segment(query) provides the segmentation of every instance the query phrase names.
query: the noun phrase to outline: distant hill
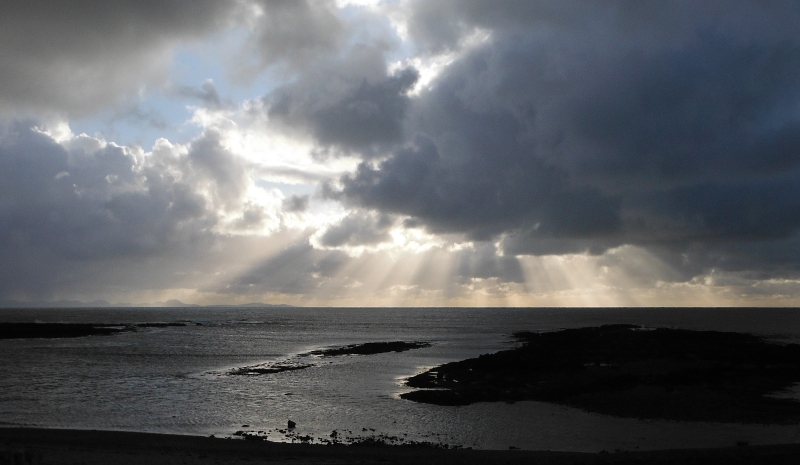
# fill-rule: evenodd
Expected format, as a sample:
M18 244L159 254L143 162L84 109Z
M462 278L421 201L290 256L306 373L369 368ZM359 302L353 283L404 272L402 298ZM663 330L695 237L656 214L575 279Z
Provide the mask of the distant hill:
M163 302L159 301L153 303L145 304L139 304L134 306L141 307L200 307L200 305L194 304L188 304L180 301L176 299L171 299Z
M114 307L115 305L103 300L99 300L90 302L86 302L69 300L47 301L0 301L0 308L83 308L106 307Z
M113 304L105 300L97 300L89 302L70 300L46 301L0 301L0 308L101 308L112 307L116 308L127 307L184 307L191 308L214 307L237 307L258 308L281 307L293 307L292 305L284 304L270 304L259 302L255 302L243 304L211 305L202 305L185 303L176 299L172 299L165 301L159 301L151 303L139 303L135 304L127 303L123 303Z
M238 305L213 305L216 307L253 307L257 308L264 307L296 307L288 304L270 304L259 302L253 302L255 303L250 303Z

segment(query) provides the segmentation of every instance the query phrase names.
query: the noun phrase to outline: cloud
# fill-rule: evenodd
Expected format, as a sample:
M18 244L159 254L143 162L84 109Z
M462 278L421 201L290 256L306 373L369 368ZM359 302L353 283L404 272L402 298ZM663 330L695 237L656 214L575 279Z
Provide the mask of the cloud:
M479 116L474 127L464 126L461 140L454 142L463 150L443 155L430 139L420 138L412 146L397 151L392 157L374 167L362 162L356 173L341 178L342 189L328 195L384 211L410 215L437 233L463 233L474 240L487 240L505 231L528 227L548 237L580 238L614 233L619 226L617 211L618 199L603 195L592 189L569 186L564 180L563 173L544 165L535 158L526 156L523 149L513 146L516 130L511 121L495 120ZM488 154L480 151L481 146L498 155L491 159ZM499 145L495 147L488 139L493 137ZM476 131L479 126L486 132Z
M212 291L227 294L261 294L268 292L293 295L313 293L341 268L349 259L342 251L323 251L315 249L306 241L298 241L271 257L263 261L223 286L214 287Z
M0 25L0 80L4 84L0 92L0 111L12 115L39 115L44 112L84 117L118 103L125 97L132 97L167 83L176 51L181 47L191 46L220 34L230 43L226 51L232 76L255 75L276 65L286 69L304 69L326 54L337 53L351 26L342 23L332 2L325 0L198 0L189 3L177 0L107 2L96 0L77 0L68 3L12 0L5 3ZM219 108L222 103L213 85L207 81L198 89L179 87L177 93L200 99L208 108ZM229 35L243 35L234 40Z
M158 82L163 79L175 45L186 40L195 40L214 30L228 25L239 10L240 2L232 1L203 0L188 3L180 1L130 1L108 2L96 0L81 0L68 2L20 1L4 2L3 14L0 20L0 53L4 58L0 64L0 110L29 112L52 111L74 114L87 114L114 103L123 95L137 91L145 84Z
M693 244L710 256L738 242L738 261L767 267L759 258L764 242L792 240L797 235L800 179L800 83L800 37L791 25L800 13L792 3L706 2L681 10L655 2L610 2L579 8L569 2L442 2L410 2L409 32L416 41L432 50L454 48L462 36L477 28L487 28L490 39L460 53L432 84L415 98L407 111L406 133L417 135L399 145L381 162L366 161L326 189L329 196L355 205L412 217L411 222L438 233L461 233L474 240L498 240L506 254L539 255L588 252L596 255L625 243L660 248L674 254L698 253Z
M217 243L221 237L255 231L262 234L279 226L281 197L253 197L254 183L248 176L248 164L235 156L222 146L220 133L210 129L187 146L174 145L164 140L158 141L152 152L144 153L84 135L74 136L58 143L32 121L9 121L0 127L0 239L7 271L27 264L10 259L16 250L26 250L33 256L68 262L90 262L192 253ZM24 286L45 286L34 279ZM13 286L5 280L2 285Z
M667 3L650 0L641 1L615 0L589 5L579 0L546 1L506 0L499 2L480 0L411 0L405 3L403 18L409 34L423 50L434 51L457 47L460 40L478 27L496 33L534 31L543 36L555 32L569 31L571 37L562 38L584 40L592 38L624 47L632 40L637 40L636 47L648 48L679 45L691 40L701 31L715 31L740 38L745 42L751 39L764 40L797 40L794 24L800 14L796 6L789 0L764 3L750 0L713 0L701 2L682 0Z
M357 212L353 212L335 224L319 231L315 239L322 248L335 248L345 246L371 246L392 240L390 229L394 225L394 221L389 215Z
M435 298L451 303L539 294L557 302L556 292L572 293L564 302L580 302L585 290L619 296L629 289L691 292L717 285L734 293L763 282L758 292L786 292L800 275L800 8L790 1L571 1L404 0L365 7L328 0L266 0L123 2L76 1L66 5L11 1L0 20L0 83L0 238L0 298L86 292L111 294L177 288L217 298L275 295L353 303L352 297L374 295L383 302ZM182 143L159 139L149 151L118 145L100 136L73 135L62 119L80 117L92 129L102 114L176 134L183 123L199 125L200 136ZM190 122L176 121L178 97L197 106ZM176 51L195 44L206 62L201 67ZM175 76L184 66L213 75L220 87L206 75ZM166 84L161 95L150 90L169 82L203 83L198 87ZM248 93L251 98L237 104L221 97Z
M466 282L476 279L497 279L502 282L525 283L525 278L522 269L517 258L513 256L498 256L495 246L489 243L480 243L475 249L465 249L457 252L457 275Z
M303 212L308 209L309 201L309 195L298 196L300 195L292 195L283 200L283 209L286 211L295 213L299 212Z
M329 0L257 0L253 3L256 7L257 15L253 22L253 30L246 47L255 58L255 63L248 67L245 62L239 62L238 66L245 66L238 73L252 73L274 65L282 65L286 67L303 69L324 55L337 52L341 41L346 38L346 27L336 13L334 3Z
M163 175L151 172L146 185L138 171L140 162L133 153L121 147L100 144L87 138L78 138L71 153L46 135L36 131L30 124L14 122L3 127L2 140L3 189L2 236L6 241L15 236L59 255L77 259L89 259L107 256L156 252L174 240L179 243L190 238L176 238L188 229L199 232L209 225L210 218L206 217L204 200L189 189L166 180ZM198 222L202 225L186 229L187 223Z
M404 134L404 121L410 100L407 94L418 78L417 70L408 67L388 75L382 51L368 46L361 46L349 52L343 60L320 64L297 80L270 93L263 100L271 124L280 124L285 130L297 132L297 128L302 128L321 146L321 151L331 148L348 154L357 153L366 156L380 154L380 149L402 141Z
M212 79L207 79L201 84L200 88L185 85L177 86L173 89L174 93L180 96L195 99L201 102L204 107L213 110L217 110L221 109L226 105L223 101Z

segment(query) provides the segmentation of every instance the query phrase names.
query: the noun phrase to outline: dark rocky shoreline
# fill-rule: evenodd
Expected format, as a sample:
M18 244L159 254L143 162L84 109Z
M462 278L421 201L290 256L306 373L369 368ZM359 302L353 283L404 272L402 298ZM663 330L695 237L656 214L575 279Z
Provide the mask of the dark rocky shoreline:
M127 432L0 428L0 464L97 465L117 464L130 465L145 463L150 465L187 464L242 464L261 463L282 464L315 463L331 465L340 464L443 464L464 465L496 463L509 464L576 465L597 464L678 465L689 464L722 465L759 464L782 465L796 464L800 458L800 444L736 447L713 449L664 450L595 453L515 450L458 450L429 447L425 445L396 446L367 442L348 445L337 444L333 445L288 444L259 440L238 440L190 436Z
M335 357L350 355L372 355L391 352L401 352L419 348L429 347L431 344L427 342L419 342L394 341L390 342L370 342L316 350L296 355L298 359L306 360L310 357L320 358ZM314 363L306 363L296 359L273 362L267 362L262 364L235 368L227 372L228 375L256 376L273 374L310 368L316 366Z
M0 322L0 339L36 339L69 338L93 336L106 336L143 329L156 328L184 327L189 325L185 322L155 322L131 324L127 323L70 323L6 322ZM203 326L199 323L192 323L196 326Z
M70 338L90 336L99 336L112 335L127 331L133 331L134 327L123 325L89 324L77 323L0 323L0 339L21 339L44 338Z
M431 347L431 344L427 342L417 342L394 341L392 342L372 342L348 345L339 347L310 351L305 355L311 355L325 357L329 357L347 355L369 355L392 352L401 352L419 348Z
M267 363L259 365L240 367L231 370L226 374L236 376L255 376L273 374L304 369L314 366L313 364L292 364L284 362L278 363Z
M402 398L418 402L455 406L483 402L537 400L579 408L592 412L622 417L669 420L776 424L800 422L800 402L770 396L800 383L800 346L794 344L780 345L749 334L657 328L647 329L629 325L608 325L599 327L572 329L546 333L521 332L514 335L523 344L518 348L440 366L408 379L407 386L422 389L402 394Z

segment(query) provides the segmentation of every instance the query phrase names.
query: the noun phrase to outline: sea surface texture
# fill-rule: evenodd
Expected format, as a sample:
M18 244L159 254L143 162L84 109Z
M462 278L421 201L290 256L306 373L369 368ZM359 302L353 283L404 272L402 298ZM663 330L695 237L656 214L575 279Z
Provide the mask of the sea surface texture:
M427 405L399 399L404 379L436 365L515 347L511 334L517 331L545 331L622 322L653 327L750 332L782 343L800 343L800 311L795 309L543 309L227 308L0 309L0 322L50 322L140 325L134 330L112 335L57 339L0 339L0 425L120 430L227 436L237 431L264 431L270 440L289 440L283 432L288 420L296 422L295 434L328 440L335 429L337 438L388 435L408 441L426 441L478 448L503 449L509 448L588 451L730 446L744 441L750 444L800 442L800 426L691 423L614 418L541 402L483 403L459 407ZM317 351L365 342L427 342L430 346L380 354L323 356ZM181 323L171 326L147 323Z

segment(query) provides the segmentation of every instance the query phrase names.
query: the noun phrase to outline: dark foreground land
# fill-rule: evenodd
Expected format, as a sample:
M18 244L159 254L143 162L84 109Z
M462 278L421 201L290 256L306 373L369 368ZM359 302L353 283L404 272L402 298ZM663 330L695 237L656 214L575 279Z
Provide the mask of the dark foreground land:
M545 465L612 464L727 464L772 464L779 465L800 463L800 445L754 446L714 449L605 453L585 453L511 450L507 451L449 450L421 447L387 446L331 446L282 443L140 433L9 428L0 430L0 464L90 465L233 464L352 464L464 464L541 464Z
M408 379L407 386L424 389L402 394L403 399L442 405L465 405L477 402L515 401L530 400L550 402L608 415L633 418L739 423L794 424L800 422L800 401L773 396L800 382L800 345L771 343L759 337L747 334L658 328L646 329L629 325L609 325L544 333L523 332L515 335L523 344L519 348L443 365Z

